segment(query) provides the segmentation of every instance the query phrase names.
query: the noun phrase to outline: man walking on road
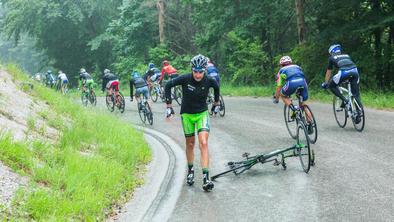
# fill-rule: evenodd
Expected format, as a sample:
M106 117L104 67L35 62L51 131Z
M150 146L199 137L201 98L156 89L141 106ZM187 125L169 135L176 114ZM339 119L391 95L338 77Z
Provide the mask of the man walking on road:
M192 58L191 62L192 70L192 74L183 75L169 80L165 87L165 92L167 107L167 118L174 114L174 111L171 104L171 88L181 84L183 95L181 109L182 124L186 141L186 155L188 163L188 167L187 184L191 186L194 182L194 167L193 169L194 159L195 132L197 129L200 150L201 154L201 164L203 175L203 189L206 191L211 191L214 186L213 182L209 180L209 164L208 143L209 129L210 131L209 120L208 107L206 103L210 86L214 88L214 106L219 106L219 86L215 79L207 75L207 58L200 54Z

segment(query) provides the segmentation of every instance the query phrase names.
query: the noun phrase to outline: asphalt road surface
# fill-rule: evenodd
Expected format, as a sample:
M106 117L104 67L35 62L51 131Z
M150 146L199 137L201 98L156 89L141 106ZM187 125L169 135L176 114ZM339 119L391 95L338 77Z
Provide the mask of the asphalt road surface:
M394 112L366 109L366 125L363 132L357 132L350 123L343 129L338 127L330 104L310 103L318 125L319 136L316 144L312 145L316 156L316 164L307 174L303 172L298 158L287 158L287 171L270 163L256 165L250 170L238 176L231 174L217 179L214 190L208 194L201 189L202 177L199 159L198 142L195 148L196 159L195 164L196 180L194 186L190 187L185 184L183 187L170 221L394 221ZM225 170L227 162L242 159L241 155L245 152L253 154L268 152L280 148L285 148L294 144L287 131L283 118L283 104L273 104L269 98L225 97L226 117L211 117L211 131L209 139L210 163L210 176ZM153 126L145 126L169 135L184 148L184 138L179 115L179 106L174 105L177 115L169 120L165 119L165 103L153 103L154 121ZM142 125L138 115L136 102L127 101L125 114L113 113L121 118L134 124ZM103 104L103 98L99 98L99 103Z

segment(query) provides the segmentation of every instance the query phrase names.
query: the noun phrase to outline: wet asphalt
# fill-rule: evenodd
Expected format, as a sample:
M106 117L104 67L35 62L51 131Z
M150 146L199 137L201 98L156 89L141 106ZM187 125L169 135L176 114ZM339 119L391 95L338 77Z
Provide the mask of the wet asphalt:
M202 178L199 160L198 143L195 148L196 159L195 163L196 179L194 186L183 185L180 195L170 221L394 221L394 112L366 109L366 125L363 132L357 132L350 121L344 129L338 127L335 121L331 104L312 103L310 104L317 122L319 136L316 144L312 145L316 156L316 164L307 174L303 172L298 158L287 158L287 170L269 163L256 165L250 170L238 176L232 174L216 179L214 191L207 193L202 190ZM242 159L241 155L245 152L256 154L289 147L294 144L287 131L283 118L283 104L274 104L267 98L235 97L224 97L226 108L226 117L211 117L211 130L209 140L210 162L210 176L214 175L227 169L225 163ZM171 120L165 119L165 103L153 103L154 121L153 126L146 126L170 136L183 148L185 143L179 115L179 106L173 105L177 114ZM136 103L127 101L125 114L113 113L125 121L143 126L138 116Z

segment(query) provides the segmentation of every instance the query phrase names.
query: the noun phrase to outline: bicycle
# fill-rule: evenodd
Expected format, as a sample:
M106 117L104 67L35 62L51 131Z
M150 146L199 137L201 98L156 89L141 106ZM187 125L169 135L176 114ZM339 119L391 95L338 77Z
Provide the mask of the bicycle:
M156 81L151 84L153 84L151 88L150 86L150 90L151 100L156 103L159 97L163 103L165 101L164 90L162 86Z
M207 105L210 106L211 104L211 108L209 108L209 114L211 115L215 115L218 113L215 113L212 109L214 101L214 94L212 89L210 89L208 94L207 101ZM225 115L225 105L224 100L222 96L223 95L219 95L219 115L222 117L226 116Z
M138 110L140 118L145 125L146 121L147 120L150 125L153 125L153 113L149 104L147 101L147 98L144 96L142 96L142 98L138 103Z
M348 106L343 105L341 99L334 95L333 100L333 109L335 118L338 125L342 128L346 127L347 122L347 118L350 116L353 123L354 128L359 132L363 131L365 124L365 115L362 103L352 94L351 89L351 84L348 79L341 84L343 85L338 87L340 91L350 102ZM345 89L344 85L348 85Z
M310 143L309 138L306 127L301 121L297 128L296 144L290 147L283 149L275 150L268 153L265 153L253 156L250 156L250 153L245 153L241 156L246 159L240 161L232 162L227 162L227 167L231 168L223 172L215 175L211 177L211 180L214 180L228 173L233 172L236 176L252 168L255 164L259 163L264 164L264 163L273 162L274 166L279 166L280 164L285 171L287 169L287 165L284 159L291 157L299 157L300 162L302 169L305 173L308 173L312 164L312 155L310 147Z
M171 88L171 98L177 102L179 106L180 105L182 104L182 90L181 86L176 86ZM165 99L165 95L164 88L163 86L162 89L164 99ZM168 81L163 81L163 84L161 85L165 86L165 85L167 82Z
M119 91L115 98L115 88L113 85L112 90L112 94L110 94L106 95L106 105L109 111L112 112L116 109L114 108L117 107L120 112L123 113L125 110L125 100L123 94Z
M300 94L302 88L298 88L295 94L298 101L298 107L300 108L295 111L291 110L289 106L284 105L284 118L287 129L291 137L294 139L296 138L296 126L302 121L304 125L308 127L312 127L313 128L308 130L308 135L311 143L314 144L316 143L318 135L317 124L314 115L312 111L308 105L303 105L302 107L301 103L303 102L302 97ZM310 123L308 123L305 111L305 109L307 109L311 115L312 119Z
M83 86L82 89L81 96L82 104L85 106L87 106L90 101L90 103L91 105L96 106L97 100L96 95L92 86L89 86L89 90L86 89L86 86Z

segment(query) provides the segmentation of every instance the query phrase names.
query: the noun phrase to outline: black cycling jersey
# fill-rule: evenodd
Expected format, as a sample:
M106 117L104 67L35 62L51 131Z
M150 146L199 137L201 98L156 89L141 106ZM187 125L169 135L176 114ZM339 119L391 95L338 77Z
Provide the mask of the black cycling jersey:
M109 73L108 73L104 75L103 78L102 86L102 90L103 92L106 87L107 83L111 81L118 80L118 78L115 74Z
M148 86L147 85L147 83L144 78L146 76L142 77L132 78L130 81L130 95L133 95L133 87L135 84L136 89L144 87Z
M91 75L89 73L85 72L84 73L80 73L80 80L87 80L92 79Z
M173 79L170 79L167 83L165 87L166 103L171 105L171 88L178 85L182 85L182 91L183 95L182 99L181 112L179 113L186 113L190 114L199 113L208 110L207 101L208 94L210 86L214 88L214 98L215 102L219 102L219 88L218 84L215 79L205 74L203 78L200 82L196 81L191 74L185 74Z
M144 76L142 77L146 80L148 80L148 78L149 78L153 75L158 73L160 76L160 71L156 68L152 68L148 70L147 70Z
M355 68L357 67L351 59L349 55L345 54L340 54L342 55L337 55L331 56L329 57L328 68L326 69L331 70L334 68L334 65L337 69L344 70Z

